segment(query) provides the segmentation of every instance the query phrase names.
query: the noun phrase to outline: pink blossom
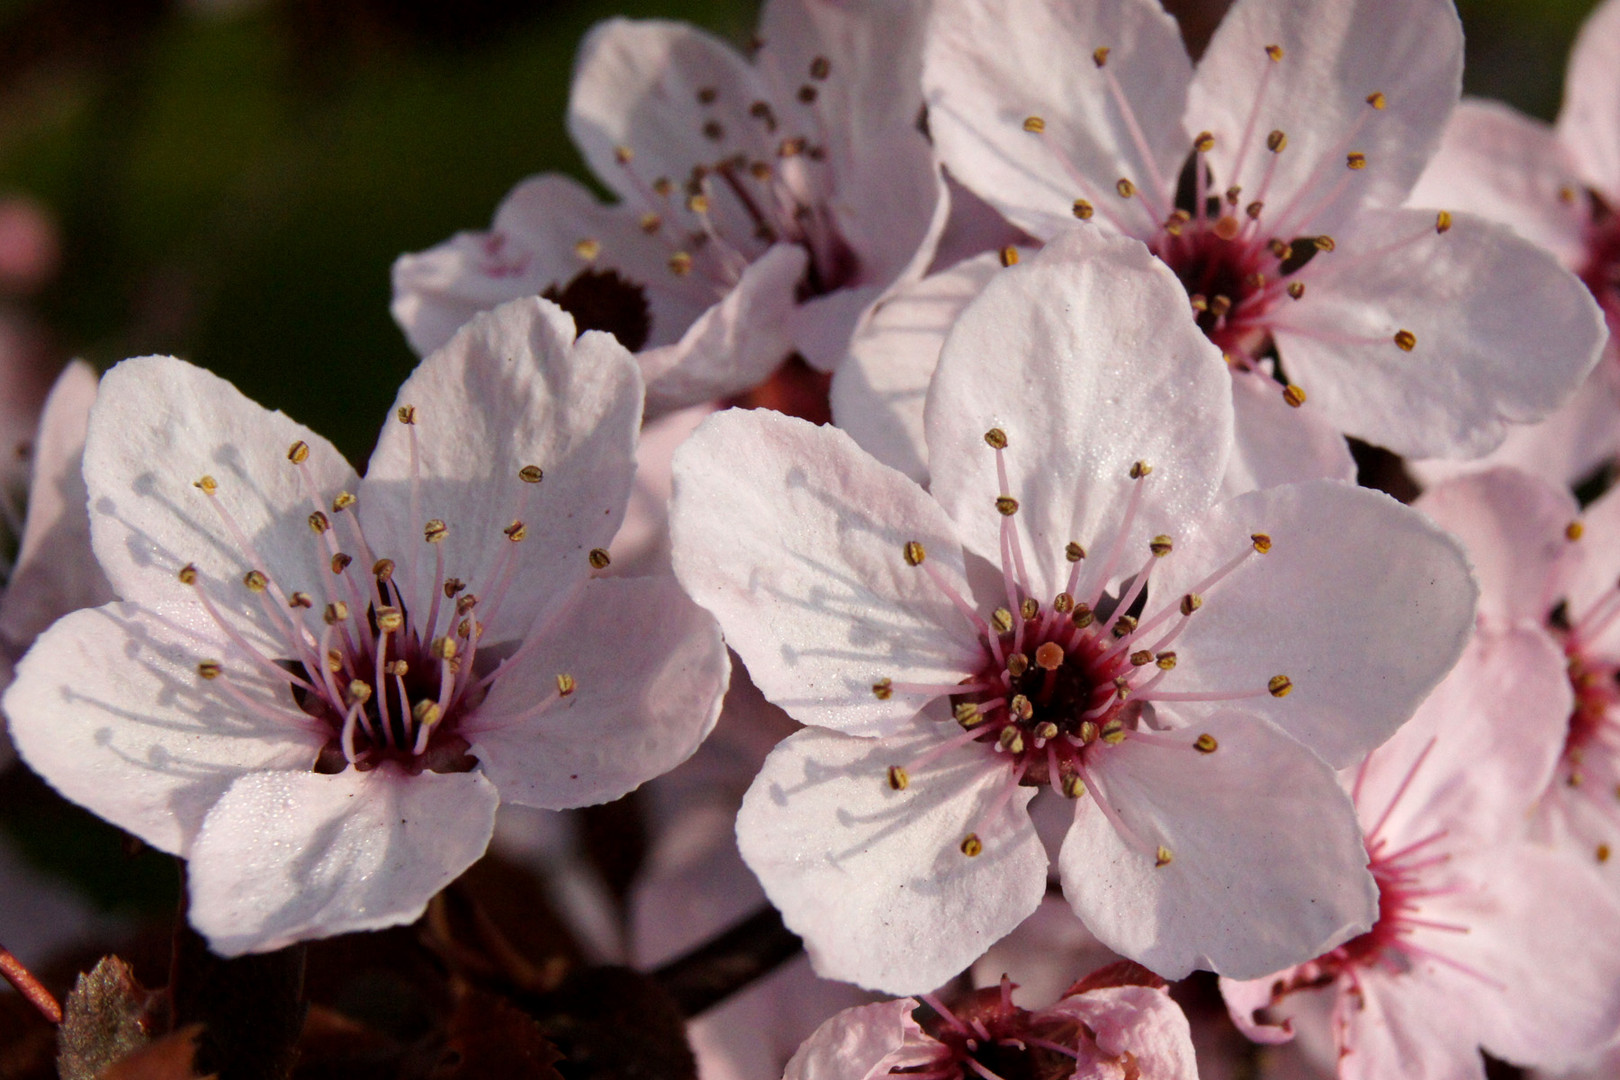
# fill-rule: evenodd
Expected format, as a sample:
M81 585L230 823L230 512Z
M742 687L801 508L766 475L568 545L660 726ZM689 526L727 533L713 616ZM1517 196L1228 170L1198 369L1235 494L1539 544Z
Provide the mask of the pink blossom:
M121 601L59 620L24 658L4 703L20 753L56 789L158 848L189 859L190 918L222 955L272 949L291 941L406 922L486 848L498 799L556 809L612 799L688 756L714 721L728 665L712 621L684 599L671 579L602 576L603 551L624 513L640 411L640 379L631 357L606 334L575 335L573 322L551 304L528 299L478 318L406 380L363 479L317 434L244 398L225 381L170 357L130 359L107 374L91 420L84 461L96 555Z

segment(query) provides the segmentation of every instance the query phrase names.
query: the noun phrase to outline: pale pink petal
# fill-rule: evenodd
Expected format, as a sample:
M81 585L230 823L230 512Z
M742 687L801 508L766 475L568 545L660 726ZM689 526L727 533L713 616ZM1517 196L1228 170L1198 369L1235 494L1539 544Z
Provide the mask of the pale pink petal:
M1166 266L1135 241L1076 226L1037 253L995 277L965 310L947 339L924 412L933 492L956 523L965 546L999 563L997 454L984 443L987 429L1002 428L1010 442L1004 458L1037 594L1054 595L1070 575L1064 546L1072 541L1101 554L1114 542L1142 541L1207 506L1217 492L1231 444L1231 408L1225 362L1191 319L1184 289ZM1137 460L1152 466L1132 538L1116 538Z
M1506 622L1523 619L1541 624L1562 597L1563 579L1570 565L1585 549L1568 538L1565 531L1581 512L1570 492L1512 468L1500 468L1442 483L1426 491L1414 505L1464 544L1480 587L1479 612L1484 618Z
M1057 5L955 0L936 4L923 66L929 125L941 157L956 178L1036 238L1047 239L1072 222L1073 201L1083 197L1098 207L1099 217L1129 235L1150 236L1171 209L1169 202L1190 141L1180 122L1192 71L1175 21L1150 0ZM1129 177L1145 198L1126 204L1114 194L1115 182ZM1033 115L1044 121L1044 133L1027 132L1024 121ZM1105 68L1091 59L1098 48L1110 49ZM1120 86L1128 114L1110 89L1110 79Z
M1240 185L1246 197L1266 202L1268 222L1284 236L1333 232L1359 207L1400 205L1431 155L1460 92L1463 58L1461 26L1453 5L1445 0L1239 0L1226 13L1201 60L1188 93L1187 129L1214 133L1211 165L1221 187ZM1274 155L1265 146L1272 130L1286 134L1286 148ZM1347 153L1365 154L1365 168L1347 170ZM1374 108L1366 99L1381 93L1384 107ZM1267 54L1270 46L1281 48L1275 60Z
M1577 622L1594 609L1597 602L1614 594L1620 566L1620 489L1613 488L1588 506L1581 516L1580 538L1571 547L1572 561L1562 582L1569 605L1568 616ZM1611 656L1620 654L1620 626L1611 625L1595 636L1587 633L1584 643L1588 651Z
M307 772L255 772L237 779L211 809L189 857L190 920L222 957L273 950L298 941L397 925L417 919L430 899L483 854L492 832L498 798L492 784L478 773L408 775L393 765L362 772L350 768L333 776Z
M1176 748L1129 738L1095 757L1093 798L1106 799L1114 814L1106 816L1089 798L1081 802L1058 861L1066 895L1092 931L1109 947L1173 980L1198 967L1248 979L1312 957L1370 927L1377 915L1376 891L1351 805L1328 766L1276 728L1253 716L1229 713L1200 721L1196 731L1214 736L1218 748L1208 755L1192 748L1191 730ZM1109 816L1117 816L1134 835L1123 837ZM1156 866L1160 847L1170 854L1169 862Z
M1409 456L1477 457L1500 444L1509 424L1537 421L1568 400L1599 358L1607 333L1603 317L1587 288L1549 253L1500 226L1467 214L1452 214L1450 227L1441 234L1433 211L1364 211L1337 241L1336 251L1319 254L1295 279L1307 282L1306 296L1283 311L1273 329L1287 372L1310 392L1310 401L1346 432Z
M645 232L636 207L604 205L579 182L556 173L522 180L501 202L488 232L463 232L427 251L402 256L394 263L392 312L414 350L423 357L447 344L456 331L475 315L507 301L553 289L560 292L579 274L592 270L617 272L630 287L639 288L648 306L648 346L662 346L677 341L714 300L699 288L678 278L667 268L672 249L666 236Z
M636 473L624 520L609 547L613 566L618 573L633 575L669 572L670 562L668 526L669 501L672 491L672 463L675 450L715 408L711 402L668 414L646 423L641 431L636 450Z
M1568 149L1587 183L1608 198L1620 193L1620 5L1610 0L1595 9L1584 24L1574 46L1566 72L1563 107L1557 120L1558 138Z
M1026 1010L1043 1008L1058 1000L1080 977L1117 961L1119 956L1099 942L1062 898L1054 895L1044 898L1037 910L1011 933L989 949L970 969L976 987L996 986L1004 974L1018 987L1013 992L1013 1002ZM1043 803L1069 810L1065 804L1049 799L1032 805L1032 817L1039 813Z
M82 474L83 449L90 407L94 400L99 377L88 364L76 360L63 370L47 399L34 442L33 468L28 497L28 511L15 563L0 604L0 649L14 659L57 617L80 608L97 606L113 599L112 592L91 551L86 487Z
M1252 1041L1265 1045L1278 1045L1291 1041L1297 1032L1291 1015L1292 1009L1272 1009L1272 987L1277 979L1269 975L1258 979L1240 980L1223 977L1219 980L1219 986L1230 1016L1235 1026ZM1299 995L1285 1000L1292 1006ZM1292 972L1278 973L1285 976Z
M921 758L950 733L920 720L910 733L883 740L862 739L810 728L788 738L771 755L744 800L737 827L740 850L789 928L803 937L817 973L892 994L933 989L961 971L1035 909L1045 889L1046 856L1025 810L1036 789L1015 786L1007 762L978 745L944 751L925 762ZM890 766L909 767L909 785L898 791L888 781ZM971 832L983 846L973 857L961 847Z
M870 1003L874 995L849 985L816 977L807 957L801 954L689 1022L686 1029L702 1080L779 1080L799 1047L820 1025L842 1010Z
M1586 255L1583 235L1589 213L1584 187L1564 146L1547 125L1496 101L1467 98L1454 111L1435 154L1411 193L1407 205L1474 213L1512 228L1519 235L1553 252L1566 268L1579 272Z
M553 810L613 800L687 759L712 728L719 713L729 671L729 659L713 619L685 597L672 577L591 580L568 605L535 630L541 637L501 670L487 697L462 726L474 754L506 800ZM576 689L559 699L557 676L572 675ZM557 699L552 706L537 708L547 699Z
M843 432L765 411L730 410L708 419L677 453L671 521L676 575L697 601L714 613L764 695L797 719L857 734L889 733L908 726L923 699L900 691L883 701L873 694L877 680L951 685L976 669L982 656L973 627L923 568L907 565L905 544L921 542L928 562L959 594L967 594L961 552L944 512L914 483L863 454Z
M924 404L945 337L965 306L976 297L1001 267L998 254L987 252L904 288L882 301L850 343L849 354L833 376L830 395L834 422L877 459L923 484L928 477L924 424Z
M999 251L1009 246L1032 248L1040 246L1037 241L1011 223L987 202L962 185L949 171L943 172L949 207L948 216L927 271L930 275L944 272L965 260L986 252Z
M1222 491L1229 496L1280 484L1320 478L1354 481L1356 469L1341 431L1307 401L1302 407L1291 407L1283 397L1283 386L1260 373L1234 371L1231 382L1235 418L1234 429L1235 441Z
M92 539L97 558L118 597L150 604L187 603L193 594L175 576L188 562L199 568L198 587L206 590L221 610L238 616L243 626L269 624L264 608L241 582L246 571L258 569L286 596L299 589L323 596L329 573L326 550L312 534L306 518L315 509L301 472L327 497L358 484L352 468L328 441L279 412L272 412L243 396L233 385L202 369L169 357L145 357L124 361L105 374L91 417L84 454L84 476L89 490ZM289 448L297 441L309 446L309 457L301 468L288 461ZM205 474L216 479L218 492L211 497L195 486Z
M801 1047L788 1064L782 1080L876 1080L889 1074L891 1070L922 1063L931 1049L939 1048L910 1016L918 1003L908 998L847 1009L823 1024Z
M1144 986L1113 986L1093 990L1061 1000L1049 1011L1074 1017L1095 1033L1095 1043L1102 1052L1115 1059L1129 1053L1141 1076L1161 1080L1196 1080L1199 1075L1187 1017L1165 991Z
M427 358L401 387L370 462L356 508L373 545L385 537L400 547L375 553L395 560L408 608L426 613L436 590L435 558L442 553L446 572L485 600L478 611L497 638L513 638L589 570L588 551L608 544L621 522L633 475L635 439L640 420L641 382L630 354L609 335L592 332L575 339L572 319L553 304L531 297L475 317L445 348ZM434 546L422 540L425 522L433 518L449 523L448 536ZM495 594L509 559L517 568L497 609ZM528 538L515 545L504 532L516 520L527 525ZM518 474L531 464L543 470L544 480L528 484ZM415 424L400 423L397 409L415 407Z
M310 768L328 736L299 712L286 685L237 654L198 604L170 605L152 611L124 603L71 613L44 634L21 663L3 704L22 758L61 793L167 853L186 854L209 809L237 777L256 770ZM223 674L211 681L200 678L196 666L204 659L220 660ZM227 692L226 686L236 687L254 704L249 708Z
M1484 1060L1479 1055L1476 1003L1467 997L1435 992L1435 987L1410 978L1369 979L1360 1009L1346 1002L1345 1011L1349 1017L1348 1043L1350 1052L1339 1061L1339 1080L1385 1080L1393 1074L1418 1080L1485 1080Z
M1250 692L1256 695L1243 706L1268 718L1339 768L1352 763L1392 734L1453 665L1472 631L1476 590L1459 544L1418 514L1380 493L1327 480L1261 490L1229 501L1174 533L1177 548L1154 572L1152 586L1165 598L1178 598L1265 533L1273 541L1267 554L1252 553L1227 577L1211 588L1174 645L1180 660L1160 689L1179 694ZM1178 700L1163 710L1188 724L1223 709L1221 701ZM1293 688L1282 698L1263 692L1275 675L1287 675Z

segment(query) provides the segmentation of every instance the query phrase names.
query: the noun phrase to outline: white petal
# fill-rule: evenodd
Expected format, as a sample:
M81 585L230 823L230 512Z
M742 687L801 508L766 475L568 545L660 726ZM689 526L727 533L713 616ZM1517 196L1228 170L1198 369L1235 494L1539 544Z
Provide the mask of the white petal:
M845 1010L823 1024L800 1048L788 1064L782 1080L874 1080L908 1064L921 1064L931 1043L936 1051L944 1049L926 1036L911 1015L918 1003L908 998L862 1006ZM909 1049L916 1060L899 1060L899 1055Z
M237 777L257 769L311 768L327 736L302 717L284 683L270 685L262 670L237 655L199 605L171 605L151 611L125 603L70 613L44 634L21 663L3 704L23 759L63 794L163 851L185 854L209 809ZM205 658L220 661L224 672L212 682L198 677L197 664ZM243 706L222 688L233 684L272 716Z
M636 452L636 474L624 520L609 549L615 572L632 576L669 572L668 506L672 490L672 462L674 451L714 409L713 403L686 408L645 423L639 437Z
M1466 211L1508 226L1521 236L1553 252L1565 267L1578 272L1586 255L1583 235L1589 212L1584 187L1564 147L1547 125L1495 101L1467 98L1453 112L1438 149L1407 201L1410 206Z
M1583 283L1560 267L1552 255L1500 226L1466 214L1454 213L1449 231L1437 234L1431 211L1364 211L1333 252L1320 255L1296 277L1309 283L1306 296L1283 311L1273 328L1284 366L1310 392L1310 400L1348 433L1410 456L1476 457L1500 444L1509 423L1537 421L1568 400L1600 356L1607 332L1602 314ZM1410 352L1395 344L1401 330L1416 336Z
M924 428L924 403L945 337L961 312L1001 268L998 255L992 252L973 258L902 289L884 299L850 342L849 354L833 376L830 395L834 422L880 461L924 484L928 477Z
M872 741L809 728L788 738L771 755L745 798L737 825L740 851L791 929L802 937L818 974L889 993L914 993L939 986L957 974L1034 910L1045 890L1046 856L1025 811L1035 787L1008 788L1012 775L1008 762L979 744L948 751L913 769L906 790L894 791L886 780L888 767L916 759L958 728L949 722L934 731L920 726L904 736ZM972 831L984 845L977 857L966 856L960 846Z
M1261 374L1232 371L1235 445L1223 486L1223 494L1230 496L1263 487L1319 478L1353 481L1357 470L1344 439L1336 426L1308 403L1296 408L1288 405L1277 382Z
M531 297L474 318L445 348L427 358L401 387L370 462L357 509L376 554L395 559L409 609L426 613L433 597L436 548L423 541L424 522L436 518L448 523L448 536L441 542L446 571L486 601L478 610L496 639L512 639L588 570L588 550L607 546L622 520L633 475L635 439L640 420L641 382L632 358L609 334L588 333L575 340L572 320L552 303ZM517 571L497 610L494 595L505 559L515 560ZM527 524L528 539L514 545L503 532L516 519ZM522 481L518 472L529 464L541 467L545 478L536 485ZM415 424L397 422L398 408L415 407Z
M1266 533L1274 542L1268 554L1254 554L1204 595L1206 599L1175 643L1180 662L1161 684L1164 692L1183 693L1255 691L1244 707L1273 721L1337 767L1348 765L1389 737L1453 665L1472 630L1476 590L1460 546L1421 516L1380 493L1328 480L1267 489L1231 500L1176 535L1176 549L1154 572L1152 586L1168 605L1249 545L1251 534ZM1177 701L1165 711L1188 720L1222 710L1220 701ZM1274 675L1288 675L1294 688L1283 699L1261 693Z
M198 587L206 589L223 610L240 613L243 625L270 624L261 604L241 583L246 571L258 568L287 595L302 589L323 597L330 576L327 552L306 522L314 506L288 451L295 442L307 443L310 453L303 468L324 498L358 484L352 469L331 443L281 413L264 409L210 372L170 357L145 357L124 361L105 374L91 415L84 456L94 550L116 594L126 600L155 604L187 602L191 593L175 576L189 562L199 568ZM194 485L203 475L213 475L219 487L212 499ZM221 519L226 513L253 549L250 554Z
M1256 717L1231 713L1201 720L1198 730L1215 736L1219 748L1208 755L1187 747L1154 746L1131 738L1098 754L1093 775L1109 804L1135 836L1128 841L1090 800L1080 804L1058 860L1066 896L1103 944L1173 980L1199 967L1240 978L1253 978L1311 958L1367 929L1377 917L1377 894L1350 802L1327 766L1280 731ZM1168 864L1155 866L1158 846L1171 852Z
M270 951L295 942L408 923L420 915L429 900L483 854L492 832L497 799L494 787L480 773L409 775L389 764L367 772L348 769L334 776L305 772L256 772L239 778L210 811L189 860L190 920L221 956Z
M996 986L1004 974L1018 987L1013 992L1013 1003L1028 1009L1042 1008L1058 1000L1080 977L1118 961L1119 956L1100 942L1082 923L1070 905L1058 896L1047 896L1036 911L1005 938L995 944L970 970L976 987ZM1064 833L1072 822L1071 807L1050 798L1042 802L1065 812ZM1033 809L1039 814L1043 804L1037 803ZM1049 851L1059 844L1048 842Z
M1557 127L1560 141L1569 148L1587 183L1609 198L1620 191L1620 73L1620 5L1611 0L1594 9L1580 31L1567 68L1563 104Z
M1140 1068L1140 1076L1166 1080L1198 1080L1194 1045L1187 1017L1166 991L1139 985L1101 987L1061 1000L1050 1012L1073 1016L1094 1033L1098 1050L1112 1058L1125 1058L1125 1068Z
M1192 71L1175 21L1148 0L1060 5L954 0L936 5L925 55L924 88L929 104L929 126L942 159L956 178L1032 235L1047 240L1073 221L1073 201L1083 197L1095 205L1101 219L1132 235L1150 235L1169 211L1178 172L1189 147L1179 121ZM1121 200L1112 190L1120 178L1129 178L1145 195L1132 203ZM1131 114L1128 119L1108 86L1110 77L1118 81ZM1026 132L1024 123L1032 115L1044 120L1044 133ZM1090 59L1097 48L1111 49L1104 69ZM1146 146L1139 146L1130 129L1134 120Z
M1487 1080L1484 1065L1478 1051L1475 1002L1466 997L1436 992L1436 988L1414 979L1370 973L1365 982L1361 1008L1345 1001L1348 1018L1346 1039L1351 1052L1342 1058L1338 1074L1345 1080L1383 1080L1393 1074L1420 1080Z
M1480 587L1480 616L1505 623L1522 619L1541 624L1561 598L1569 563L1587 549L1568 539L1565 529L1579 517L1579 507L1566 488L1556 487L1516 469L1502 468L1440 484L1426 491L1414 505L1464 544ZM1603 574L1605 588L1612 586L1613 567Z
M928 561L960 594L966 595L962 556L945 513L915 484L864 455L844 433L765 411L730 410L708 419L676 454L671 522L676 574L695 600L713 613L765 696L799 720L857 734L891 733L907 725L922 703L916 695L897 692L887 701L875 697L872 686L879 680L951 685L976 671L983 654L972 627L921 567L908 566L903 551L910 540L922 543Z
M1002 428L1010 441L1005 461L1037 593L1055 594L1067 580L1066 544L1073 540L1100 556L1116 539L1135 461L1146 461L1154 471L1144 483L1143 509L1128 546L1207 506L1217 491L1231 446L1232 415L1226 363L1192 320L1184 289L1167 267L1136 242L1077 225L1035 255L998 275L964 311L947 340L924 410L933 492L955 521L966 546L998 563L1000 516L993 507L999 490L995 453L983 441L988 428Z
M1333 232L1360 206L1399 206L1431 155L1460 92L1463 57L1462 29L1453 5L1441 0L1239 0L1227 11L1201 60L1188 93L1187 130L1213 132L1216 146L1209 156L1218 186L1240 185L1248 197L1265 200L1268 219L1282 236ZM1265 146L1272 130L1286 134L1287 148L1274 155ZM1367 163L1362 170L1347 170L1346 153L1363 152ZM1386 107L1374 109L1366 98L1381 92ZM1268 46L1281 46L1281 59L1269 59Z
M713 618L686 598L672 577L591 580L568 607L536 630L543 638L504 670L469 721L471 750L507 801L560 810L613 800L687 759L716 723L727 682L730 661ZM556 677L564 672L574 677L577 690L535 718L512 721L557 692Z

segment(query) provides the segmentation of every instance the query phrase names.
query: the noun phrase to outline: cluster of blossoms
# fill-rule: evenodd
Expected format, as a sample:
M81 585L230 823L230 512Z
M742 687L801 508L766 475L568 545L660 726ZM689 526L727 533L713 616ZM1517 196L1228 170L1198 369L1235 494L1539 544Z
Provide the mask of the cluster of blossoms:
M1204 1022L1190 1023L1165 981L1213 971L1236 1030L1269 1051L1246 1062L1354 1077L1484 1077L1483 1051L1519 1066L1600 1073L1620 1015L1620 491L1576 502L1615 471L1620 388L1606 327L1620 316L1620 0L1611 0L1582 34L1557 135L1489 103L1459 103L1463 36L1450 0L1237 0L1195 66L1157 0L769 0L749 55L677 23L608 21L586 37L575 74L569 128L613 203L558 175L524 181L490 227L397 262L393 313L423 360L400 391L363 477L324 439L186 362L160 356L67 373L45 411L19 564L0 621L6 644L27 644L3 706L21 758L65 796L187 863L190 923L225 957L410 922L489 848L500 802L554 811L608 802L658 777L653 860L634 900L633 957L655 964L768 900L809 958L759 986L738 1020L692 1031L705 1077L1191 1077L1224 1065ZM726 403L798 360L830 373L831 425ZM1355 443L1401 454L1430 486L1411 506L1356 482ZM90 546L99 576L33 568ZM1055 994L1019 1000L998 955Z

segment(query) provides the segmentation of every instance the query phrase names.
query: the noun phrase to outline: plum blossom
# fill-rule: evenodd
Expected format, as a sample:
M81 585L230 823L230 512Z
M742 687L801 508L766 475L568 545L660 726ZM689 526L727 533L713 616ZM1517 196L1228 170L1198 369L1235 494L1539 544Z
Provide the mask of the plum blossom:
M1578 281L1544 251L1492 222L1458 212L1401 208L1459 96L1462 31L1449 0L1236 0L1195 69L1184 50L1176 23L1151 0L1058 4L941 0L935 6L923 65L929 122L942 160L956 178L1038 240L1050 241L1075 224L1140 239L1175 272L1203 330L1225 355L1236 387L1249 384L1278 409L1239 403L1240 458L1264 457L1251 439L1288 450L1280 457L1325 476L1343 475L1344 454L1322 435L1340 431L1408 455L1477 457L1502 441L1509 423L1537 420L1564 402L1599 356L1602 318Z
M190 920L224 956L275 948L295 940L403 923L485 850L499 800L554 809L613 799L688 756L715 721L729 666L714 624L667 578L624 579L601 574L630 489L642 385L631 356L606 334L583 334L554 305L532 298L479 317L407 379L362 479L329 442L281 414L253 404L222 379L170 357L130 359L108 373L91 419L84 461L95 553L121 601L61 619L24 658L4 703L22 757L64 795L189 864Z
M794 350L828 370L841 358L858 317L882 292L907 275L920 274L943 222L941 182L917 120L922 105L919 76L924 2L775 0L765 6L751 59L694 27L672 22L612 19L595 27L581 47L569 107L569 130L591 168L619 201L606 206L571 178L549 174L525 180L503 202L489 231L462 233L431 251L402 257L394 267L394 314L414 348L425 353L439 346L476 311L537 291L571 311L582 327L609 330L638 355L647 382L649 415L753 387Z
M1172 978L1199 966L1259 972L1267 956L1311 954L1363 930L1377 910L1358 833L1328 765L1348 765L1395 730L1456 658L1472 621L1474 589L1458 547L1417 515L1379 494L1324 480L1269 489L1213 505L1231 448L1230 396L1212 345L1181 312L1179 282L1137 242L1117 238L1077 270L1025 264L1004 271L966 311L947 343L927 406L932 494L860 451L842 431L736 409L709 418L676 455L672 523L675 571L694 598L714 613L763 694L808 727L778 745L745 797L737 828L742 854L823 975L898 994L939 986L1034 911L1046 888L1047 857L1026 808L1043 788L1074 801L1058 863L1066 897L1103 944Z
M1525 820L1557 766L1571 696L1559 650L1534 628L1482 629L1455 670L1400 732L1345 776L1363 825L1372 873L1379 880L1379 919L1369 931L1310 961L1254 981L1221 983L1233 1019L1252 1039L1278 1043L1298 1034L1308 1053L1344 1080L1368 1080L1395 1075L1434 1080L1486 1076L1479 1048L1519 1065L1568 1066L1604 1046L1620 1023L1620 941L1592 930L1620 920L1620 902L1587 862L1525 839Z
M1013 1003L1014 984L1004 977L998 986L976 991L954 1007L926 994L927 1009L911 998L848 1009L829 1020L806 1041L788 1065L783 1080L872 1080L887 1076L914 1077L920 1080L1000 1080L1012 1077L1071 1077L1077 1080L1150 1077L1154 1080L1194 1080L1198 1075L1186 1019L1167 993L1163 982L1135 964L1122 963L1097 971L1069 987L1055 1003L1032 1011Z

